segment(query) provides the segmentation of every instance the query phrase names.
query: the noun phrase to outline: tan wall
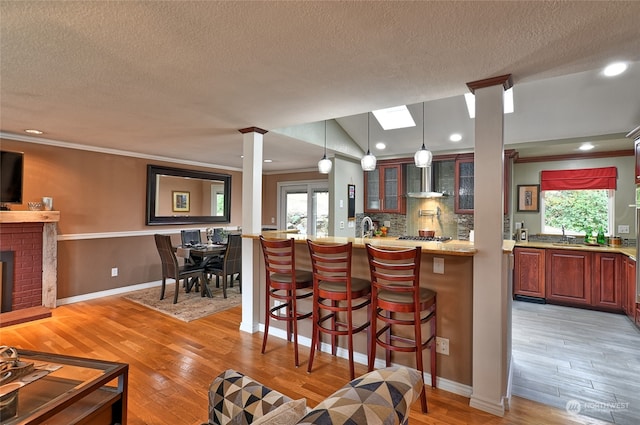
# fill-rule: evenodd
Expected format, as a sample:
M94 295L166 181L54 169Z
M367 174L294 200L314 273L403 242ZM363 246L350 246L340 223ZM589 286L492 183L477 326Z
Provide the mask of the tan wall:
M57 232L62 239L58 243L58 298L65 298L157 280L161 279L160 263L152 235L116 237L110 232L149 232L175 230L177 236L180 228L207 228L207 224L188 226L147 226L145 222L146 212L146 169L148 164L152 164L219 172L232 175L231 206L231 222L223 225L240 226L242 221L241 203L242 183L241 172L187 166L157 161L1 139L2 149L25 152L23 205L10 206L14 210L27 210L26 202L40 200L44 195L53 197L55 210L62 212ZM78 239L77 234L97 233L105 235L91 235L86 239ZM111 278L111 270L114 266L119 269L119 276ZM180 238L174 236L177 244Z
M315 171L309 172L291 173L268 175L263 175L263 185L262 224L271 224L271 218L274 217L277 223L277 184L280 182L299 181L312 180L327 180L328 177Z

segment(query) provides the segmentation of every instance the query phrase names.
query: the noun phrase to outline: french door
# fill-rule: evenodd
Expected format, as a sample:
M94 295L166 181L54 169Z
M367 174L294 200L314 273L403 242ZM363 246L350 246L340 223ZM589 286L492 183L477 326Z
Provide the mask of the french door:
M279 183L279 210L278 214L279 220L279 228L284 228L288 230L297 230L301 233L318 237L328 236L329 207L329 192L326 182L288 182L283 183Z

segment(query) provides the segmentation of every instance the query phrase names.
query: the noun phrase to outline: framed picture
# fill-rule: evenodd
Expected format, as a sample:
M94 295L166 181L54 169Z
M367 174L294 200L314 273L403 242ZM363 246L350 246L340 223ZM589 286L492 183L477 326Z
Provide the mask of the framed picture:
M518 193L518 203L517 212L539 212L539 197L540 185L517 185Z
M172 191L172 198L173 202L172 203L174 212L190 212L190 192L180 191Z

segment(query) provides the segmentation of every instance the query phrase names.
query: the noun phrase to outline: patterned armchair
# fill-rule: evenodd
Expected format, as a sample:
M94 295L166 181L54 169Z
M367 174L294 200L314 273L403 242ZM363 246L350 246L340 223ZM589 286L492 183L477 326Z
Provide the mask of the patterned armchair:
M423 390L423 381L420 372L411 368L395 366L370 372L354 379L328 397L313 409L306 408L305 399L294 400L234 370L228 370L216 377L209 389L209 425L243 424L260 424L285 425L289 424L318 425L328 425L354 423L387 425L400 424L407 424L410 407Z

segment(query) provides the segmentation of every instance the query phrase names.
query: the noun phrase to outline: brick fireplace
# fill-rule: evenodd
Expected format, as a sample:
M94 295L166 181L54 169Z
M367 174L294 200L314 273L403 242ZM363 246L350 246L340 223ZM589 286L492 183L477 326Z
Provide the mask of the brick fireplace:
M11 299L11 309L7 310L3 308L2 312L17 310L42 305L42 283L43 223L3 223L0 229L0 252L13 252L13 276L12 293L7 294L4 290L2 294L3 300ZM3 273L3 279L12 277ZM3 270L11 267L3 267ZM9 304L3 302L3 305Z
M11 282L2 282L2 288L8 288L8 294L2 291L2 310L0 314L0 326L5 326L51 315L50 309L56 307L57 283L57 225L60 215L59 211L0 211L0 250L1 266L3 280L11 278Z

